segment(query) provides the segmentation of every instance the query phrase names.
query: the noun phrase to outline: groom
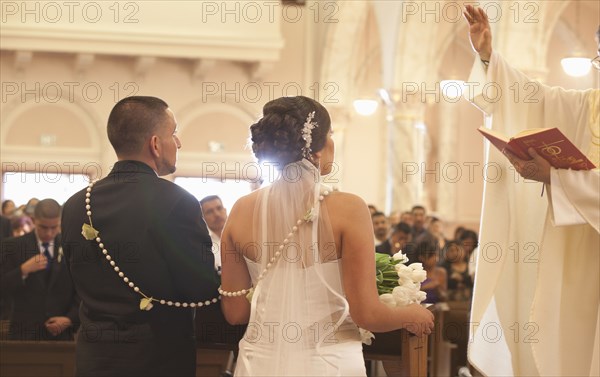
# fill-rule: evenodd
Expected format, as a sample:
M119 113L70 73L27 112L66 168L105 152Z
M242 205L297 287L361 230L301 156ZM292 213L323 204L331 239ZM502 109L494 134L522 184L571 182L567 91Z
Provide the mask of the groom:
M115 105L108 119L108 137L119 159L108 176L76 194L67 201L63 209L62 228L64 254L76 288L82 300L80 310L81 330L77 339L76 366L78 376L194 376L196 367L196 353L193 324L195 307L218 296L211 241L197 200L182 188L160 177L174 172L180 142L176 134L177 124L173 113L165 102L155 97L127 97ZM83 224L89 224L87 235L82 235Z

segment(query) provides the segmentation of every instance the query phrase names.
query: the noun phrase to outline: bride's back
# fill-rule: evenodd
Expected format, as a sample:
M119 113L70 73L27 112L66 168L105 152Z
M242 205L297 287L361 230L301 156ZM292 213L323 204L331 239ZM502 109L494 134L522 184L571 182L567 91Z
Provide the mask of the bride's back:
M247 246L256 243L255 235L257 223L250 219L255 219L255 215L257 203L264 187L238 200L235 204L227 221L230 231L232 244L236 250L249 260L258 261L259 257L262 252L261 248ZM361 199L352 194L335 191L325 197L321 203L322 209L327 211L334 243L335 247L335 253L328 252L329 259L338 259L342 257L343 250L342 239L342 235L347 232L354 219L352 214L358 199L360 204ZM273 213L290 203L276 203L269 203L269 212ZM282 234L281 239L270 240L274 242L280 242L285 238L286 234ZM281 221L278 215L270 219L270 221ZM328 246L330 252L333 248L329 244Z

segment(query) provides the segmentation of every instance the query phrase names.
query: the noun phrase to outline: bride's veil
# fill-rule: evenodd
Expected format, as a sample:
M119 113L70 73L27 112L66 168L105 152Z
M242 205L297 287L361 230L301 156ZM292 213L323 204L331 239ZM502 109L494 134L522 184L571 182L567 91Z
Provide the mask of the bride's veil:
M269 368L261 368L258 358L249 361L254 371L259 372L267 370L274 371L274 375L339 374L336 356L328 351L328 347L351 337L346 330L349 312L347 300L342 296L340 267L330 220L326 207L319 199L327 195L330 189L321 184L319 171L309 160L303 160L285 166L276 182L261 190L255 209L252 226L255 243L244 247L255 247L260 272L267 270L256 286L252 298L252 313L245 338L246 342L267 344L265 351L273 353L264 362L269 363ZM324 370L315 371L315 365L322 365ZM277 257L277 250L281 250L281 255Z

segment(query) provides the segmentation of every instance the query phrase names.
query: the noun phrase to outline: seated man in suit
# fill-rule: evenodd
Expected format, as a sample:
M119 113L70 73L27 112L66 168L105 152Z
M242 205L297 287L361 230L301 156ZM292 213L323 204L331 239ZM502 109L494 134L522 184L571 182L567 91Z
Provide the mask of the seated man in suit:
M401 251L409 257L408 253L412 255L412 228L407 223L401 222L392 228L392 231L390 237L380 245L376 247L376 252L386 254L393 255L399 251ZM417 260L410 260L411 263Z
M62 254L59 235L61 210L60 206L54 199L46 199L39 202L34 211L34 231L20 237L6 239L2 242L1 253L1 283L4 301L12 303L12 311L9 315L10 322L9 335L10 340L72 340L78 319L78 310L79 302Z
M82 302L80 312L81 330L77 340L76 365L78 376L194 376L196 369L196 346L194 336L194 311L219 305L212 244L196 198L179 186L159 177L174 173L180 144L175 117L165 102L158 98L137 96L124 98L115 105L108 118L108 136L118 159L109 175L72 196L65 204L62 221L63 248L72 277Z
M204 220L205 220L211 238L213 243L213 252L215 259L215 267L220 275L221 265L221 254L220 250L221 244L221 236L227 217L227 210L223 205L222 201L218 195L210 195L200 200L200 205Z
M380 212L375 212L372 216L372 220L374 232L375 240L375 247L385 243L388 237L389 232L390 228L389 222L387 218L384 213Z

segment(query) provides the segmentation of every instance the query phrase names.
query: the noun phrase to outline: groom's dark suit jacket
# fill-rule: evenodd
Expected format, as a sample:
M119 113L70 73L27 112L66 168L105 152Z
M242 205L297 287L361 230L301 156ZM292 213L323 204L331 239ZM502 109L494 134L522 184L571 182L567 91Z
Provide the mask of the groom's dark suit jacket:
M196 198L172 182L159 178L149 166L137 161L121 161L116 163L109 175L95 184L91 193L91 206L93 227L100 232L99 236L118 267L148 297L182 302L196 302L208 300L218 296L212 244ZM141 295L128 286L104 257L96 241L85 240L81 233L82 225L89 222L85 208L86 188L70 198L64 205L62 223L63 247L75 286L82 301L80 313L81 325L77 347L77 376L112 375L116 376L195 375L194 309L156 304L150 311L140 310Z
M64 258L59 254L60 236L56 237L54 241L54 253L49 270L42 270L31 273L23 280L20 266L32 257L41 255L35 231L22 236L3 240L0 247L0 259L1 279L0 284L3 302L7 305L2 309L11 311L4 315L10 319L9 339L16 340L72 340L74 331L78 323L78 316L79 300L76 295ZM57 336L48 332L44 324L48 319L56 316L62 316L69 317L73 325Z

